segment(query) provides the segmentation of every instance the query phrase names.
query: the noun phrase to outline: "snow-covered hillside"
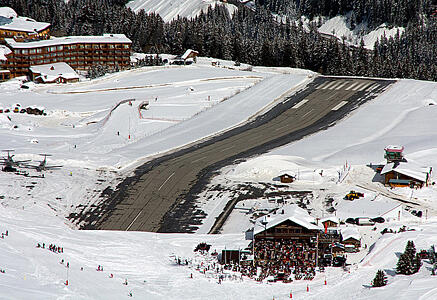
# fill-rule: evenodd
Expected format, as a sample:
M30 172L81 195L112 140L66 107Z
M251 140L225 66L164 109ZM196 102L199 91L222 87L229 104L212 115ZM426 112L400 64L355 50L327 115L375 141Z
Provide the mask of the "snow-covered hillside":
M14 159L32 159L34 163L42 159L39 153L49 153L48 164L64 165L60 170L45 171L44 176L34 170L27 170L28 176L0 171L0 234L9 232L0 242L0 259L1 299L122 299L126 298L153 299L290 299L290 291L296 299L338 299L340 294L345 299L433 299L437 297L434 278L430 274L430 264L425 260L420 272L412 276L396 275L394 271L399 252L403 251L408 240L413 240L418 250L427 249L436 242L437 219L436 188L432 186L417 190L396 188L391 190L372 180L374 173L366 164L383 161L383 148L389 144L404 145L407 158L427 166L437 166L437 143L434 121L437 117L437 83L401 79L377 98L361 107L335 126L269 153L226 168L213 181L224 187L210 199L207 191L199 198L199 205L208 215L197 234L158 234L135 232L75 231L65 217L95 203L102 191L120 180L135 166L162 153L188 144L245 122L312 81L315 73L287 68L249 68L245 65L236 68L232 62L220 61L220 65L211 66L212 59L200 58L192 66L148 67L114 74L90 81L64 85L29 85L30 89L22 89L20 79L0 84L0 105L3 109L28 106L44 108L48 116L37 116L12 112L0 114L0 149L14 149ZM349 269L329 268L311 281L295 281L289 284L256 282L229 271L221 285L213 268L203 274L201 267L213 263L215 259L192 252L199 242L211 243L212 250L241 249L247 246L243 231L252 225L246 212L251 208L257 211L282 205L271 198L247 199L233 212L220 235L205 235L228 200L235 195L231 188L243 189L243 185L275 185L279 171L293 171L299 176L297 181L282 190L311 191L314 200L307 207L315 218L327 213L325 199L330 196L338 214L354 212L386 210L399 204L393 196L417 202L420 208L429 210L427 217L417 218L402 206L400 215L383 224L359 229L366 247L360 253L348 255ZM368 287L378 268L388 273L388 286L376 289ZM361 190L366 194L362 202L344 202L341 197L352 188ZM386 227L397 231L403 224L416 231L381 235L381 230ZM338 173L347 161L351 169L342 182L338 182ZM51 243L64 249L61 254L46 249ZM148 100L148 109L138 108ZM177 257L188 264L177 265ZM103 271L97 271L98 265L103 266ZM35 246L44 243L44 249Z
M353 45L359 46L362 38L363 39L365 48L373 50L375 41L385 36L388 39L398 33L402 35L404 28L400 27L396 27L388 28L385 24L381 24L378 28L370 32L368 32L367 24L365 23L358 24L353 30L350 27L348 20L350 18L350 14L346 16L337 16L327 20L319 28L319 32L336 36L340 41L344 36L347 42Z
M200 14L201 11L206 11L210 6L214 7L217 5L225 5L231 16L237 8L235 5L224 3L218 0L132 0L126 5L134 11L137 12L143 9L147 13L155 12L161 16L163 20L167 22L177 18L178 16L182 17L193 18Z

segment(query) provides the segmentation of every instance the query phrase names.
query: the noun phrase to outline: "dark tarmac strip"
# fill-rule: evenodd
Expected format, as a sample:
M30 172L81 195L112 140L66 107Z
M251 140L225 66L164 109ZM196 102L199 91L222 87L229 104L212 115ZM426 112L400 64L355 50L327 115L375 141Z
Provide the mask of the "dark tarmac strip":
M97 207L80 215L70 215L72 222L85 222L83 229L119 230L162 232L193 232L206 215L195 207L196 196L205 188L211 178L220 168L234 163L239 160L263 153L332 126L339 120L365 102L375 97L395 81L365 79L318 77L305 89L295 95L288 98L254 121L195 145L155 159L137 168L134 176L127 178L117 186L116 191L108 190L104 192L105 201Z

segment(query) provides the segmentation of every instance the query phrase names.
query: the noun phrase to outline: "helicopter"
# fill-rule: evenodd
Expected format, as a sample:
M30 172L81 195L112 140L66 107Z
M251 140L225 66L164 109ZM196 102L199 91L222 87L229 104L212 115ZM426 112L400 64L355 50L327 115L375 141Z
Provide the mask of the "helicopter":
M14 155L10 155L10 152L12 152L15 150L2 150L3 152L7 152L7 157L2 157L0 163L2 165L4 165L3 170L3 171L10 172L14 172L18 170L16 168L25 163L31 161L29 160L24 160L18 161L13 159Z
M61 165L55 165L51 166L47 165L47 157L53 155L47 154L39 154L45 158L38 164L40 165L26 165L27 168L32 168L40 172L47 170L51 170L58 169L62 167Z

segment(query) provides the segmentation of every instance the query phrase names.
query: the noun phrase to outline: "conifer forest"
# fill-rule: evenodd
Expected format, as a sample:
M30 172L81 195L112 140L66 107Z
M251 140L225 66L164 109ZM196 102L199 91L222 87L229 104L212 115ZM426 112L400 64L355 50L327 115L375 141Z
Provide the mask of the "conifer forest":
M437 81L437 0L256 0L256 9L250 9L241 5L234 15L229 15L228 10L222 6L211 9L193 19L179 18L166 24L159 15L142 11L135 13L125 6L127 0L70 0L66 2L62 0L0 0L0 6L10 6L20 15L51 23L53 36L72 35L100 35L104 33L123 33L132 40L133 50L138 52L182 54L188 47L199 51L201 56L207 56L255 65L292 67L308 69L328 75L347 75L392 78L408 78ZM345 40L320 34L317 29L321 16L325 18L347 14L350 28L362 22L366 22L369 31L384 23L390 26L400 26L406 29L390 38L383 36L375 43L373 51L364 48L364 42L357 46L350 46ZM312 20L307 27L301 21L302 15ZM273 17L278 14L283 16L281 22Z

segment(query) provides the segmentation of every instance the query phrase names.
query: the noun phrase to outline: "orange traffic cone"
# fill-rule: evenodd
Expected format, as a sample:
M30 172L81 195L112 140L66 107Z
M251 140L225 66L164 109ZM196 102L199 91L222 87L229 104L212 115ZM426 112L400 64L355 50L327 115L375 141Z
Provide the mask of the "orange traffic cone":
M292 291L290 291L290 299L292 299Z
M68 280L66 280L65 284L67 287L69 283Z
M309 285L307 285L307 292L309 292Z
M325 285L327 285L327 281L325 277L324 284Z

